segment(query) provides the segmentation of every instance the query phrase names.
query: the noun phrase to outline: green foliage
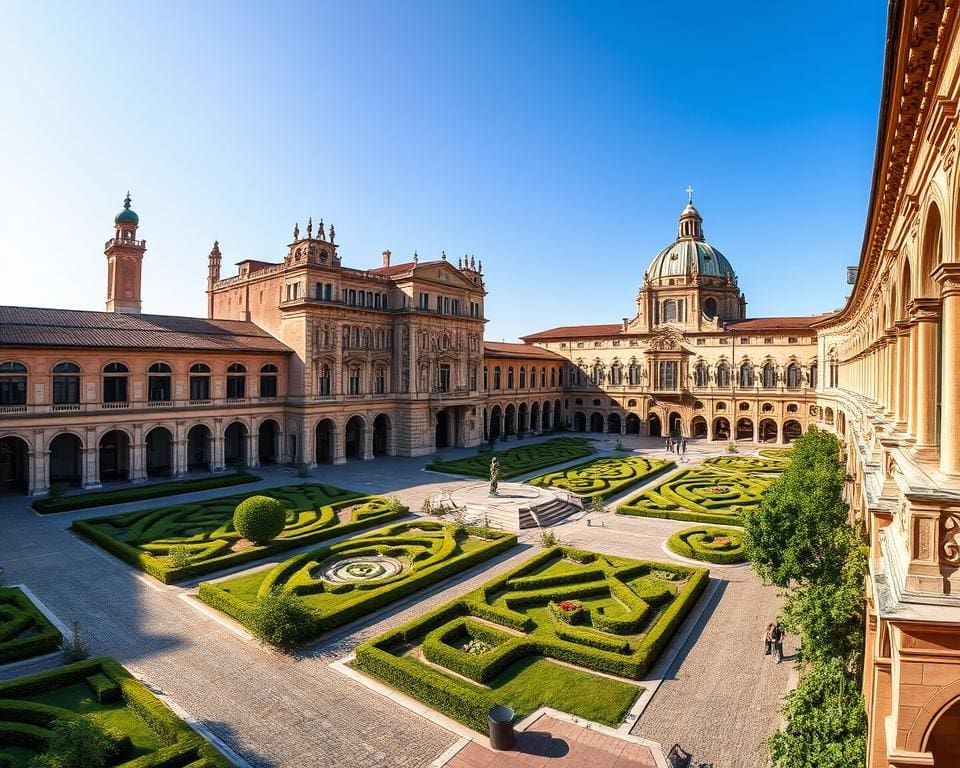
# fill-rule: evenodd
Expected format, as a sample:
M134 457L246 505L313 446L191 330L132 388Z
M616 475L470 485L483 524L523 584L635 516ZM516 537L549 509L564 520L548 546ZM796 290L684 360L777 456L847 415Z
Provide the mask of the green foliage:
M234 512L233 521L234 528L239 535L261 546L265 545L275 538L284 529L286 522L287 510L279 500L271 497L260 495L255 495L245 499L238 504Z
M50 729L50 734L45 751L30 762L30 768L105 768L112 753L116 750L115 740L110 734L88 717L80 717L66 718L55 721Z
M667 539L667 547L679 556L717 564L731 564L743 562L747 559L743 531L733 528L710 527L698 526L679 531Z
M60 633L20 589L0 587L0 663L26 658L56 651L61 639Z
M193 550L188 546L184 544L174 544L168 551L168 555L171 565L176 569L183 569L188 567L192 563L193 555Z
M644 482L674 464L666 460L635 456L599 458L573 467L532 478L529 483L536 486L564 489L586 499L605 499L639 483Z
M815 665L801 677L797 688L789 694L782 712L786 721L786 727L778 731L766 742L774 768L862 768L866 758L866 716L859 687L846 671L841 660L834 659L824 663Z
M94 492L86 492L79 495L65 496L66 486L60 486L60 492L55 494L52 486L48 498L35 501L32 505L34 510L42 514L46 514L116 504L127 503L255 482L262 479L258 476L243 472L202 478L198 478Z
M290 647L306 640L317 634L317 624L316 617L305 604L302 599L292 592L281 588L275 588L257 600L249 614L247 625L254 636L262 643L284 648Z
M579 438L559 438L540 443L518 447L498 452L480 452L475 456L444 462L434 461L426 467L435 471L487 479L490 477L490 462L495 455L501 467L501 479L507 479L539 469L590 455L595 451L588 440ZM505 441L507 436L503 435L500 439Z
M540 545L545 548L551 548L556 546L559 544L559 540L555 533L551 530L541 530L538 537Z
M81 631L79 623L75 621L72 628L72 635L69 641L65 639L61 646L61 652L64 662L68 664L85 660L89 657L89 651Z

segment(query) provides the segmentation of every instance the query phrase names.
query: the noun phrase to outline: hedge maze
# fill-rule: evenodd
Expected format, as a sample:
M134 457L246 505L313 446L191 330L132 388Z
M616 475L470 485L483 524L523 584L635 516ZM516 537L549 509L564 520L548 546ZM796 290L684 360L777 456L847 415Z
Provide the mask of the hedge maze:
M517 542L516 535L497 530L455 526L429 520L400 523L329 546L296 555L267 571L263 570L217 582L202 582L199 594L204 601L248 626L252 624L257 603L275 590L288 591L300 597L311 615L311 628L301 634L310 637L351 621L428 585L460 572L514 546Z
M531 479L529 483L533 485L567 490L584 498L599 498L604 499L614 495L633 485L646 481L656 474L673 465L670 461L633 456L601 458L563 470L545 474Z
M782 473L789 464L789 459L778 457L760 457L748 455L726 455L705 459L702 463L705 468L742 473Z
M233 527L234 508L248 495L237 495L73 522L73 528L108 551L165 583L170 583L251 561L279 551L338 536L405 515L408 509L385 497L369 496L323 484L289 486L257 492L280 500L287 508L287 524L278 537L267 545L256 545L242 538Z
M48 750L53 728L58 722L81 718L91 721L107 732L110 743L108 766L129 766L139 768L174 768L179 765L194 768L229 768L232 764L169 709L119 664L109 659L93 659L0 684L0 766L7 768L28 768L34 758ZM65 763L51 762L43 765L60 765Z
M732 564L745 562L747 557L743 530L733 528L696 526L680 531L672 535L667 541L668 549L681 556L715 564Z
M507 704L523 717L542 705L611 725L619 725L641 689L629 681L643 678L708 583L708 570L636 560L555 546L460 598L357 647L355 665L368 674L479 731L486 731L487 711L495 704ZM591 672L607 673L623 680L600 677Z
M33 656L49 653L57 650L61 640L61 634L47 619L22 591L16 588L0 588L0 664Z
M752 474L704 467L677 472L655 488L641 492L617 507L617 514L664 518L716 524L739 525L743 512L758 507L765 489L777 478L775 473L762 473Z
M498 459L501 467L501 478L507 479L536 470L590 455L595 451L587 438L558 438L541 443L513 448L500 452L482 453L472 457L442 462L434 462L428 465L427 469L448 473L488 479L490 462L495 455Z

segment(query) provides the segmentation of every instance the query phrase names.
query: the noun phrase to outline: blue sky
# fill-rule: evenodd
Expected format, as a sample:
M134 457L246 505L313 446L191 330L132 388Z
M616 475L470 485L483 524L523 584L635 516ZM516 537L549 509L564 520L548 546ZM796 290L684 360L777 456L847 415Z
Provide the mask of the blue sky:
M385 248L397 259L470 253L483 260L489 294L487 339L507 339L557 325L618 321L635 313L635 295L649 261L673 239L687 184L692 184L707 238L732 261L753 316L812 313L839 307L846 294L845 267L858 261L872 170L884 42L884 2L730 3L467 2L445 2L69 4L8 3L0 33L0 142L4 155L0 184L0 303L102 309L106 282L102 245L129 187L148 243L143 288L145 312L204 315L206 254L219 238L226 266L245 258L280 260L294 223L322 217L335 224L345 265L376 267Z

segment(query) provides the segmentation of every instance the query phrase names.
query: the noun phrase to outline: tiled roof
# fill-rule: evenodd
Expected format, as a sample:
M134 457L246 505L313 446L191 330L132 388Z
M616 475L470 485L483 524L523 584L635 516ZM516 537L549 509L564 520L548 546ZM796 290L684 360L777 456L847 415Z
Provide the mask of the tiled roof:
M780 330L811 330L816 322L823 320L825 316L807 316L756 318L726 324L726 329L736 332L745 331Z
M610 324L567 326L554 328L521 337L525 341L543 341L559 339L620 335L622 327L620 323Z
M124 349L187 349L213 351L244 351L291 352L289 348L252 322L159 315L140 315L77 310L0 306L0 346L73 347Z
M520 358L531 359L549 359L566 360L561 356L543 348L527 344L484 341L484 355L488 357Z
M437 260L431 261L421 261L417 262L411 261L393 265L386 267L382 267L369 270L372 273L387 277L405 273L418 266L425 266L444 262Z

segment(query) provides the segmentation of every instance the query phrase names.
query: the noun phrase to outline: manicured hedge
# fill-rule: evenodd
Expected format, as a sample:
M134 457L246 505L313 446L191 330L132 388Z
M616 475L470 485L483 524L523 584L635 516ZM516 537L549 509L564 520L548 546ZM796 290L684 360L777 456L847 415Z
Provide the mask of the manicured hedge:
M39 513L45 514L124 503L189 493L256 482L263 478L246 472L240 472L209 477L189 479L138 486L131 486L113 490L90 492L81 494L39 499L32 504L33 509Z
M627 559L559 547L545 551L472 592L357 647L355 665L376 678L475 729L486 730L486 712L492 705L511 702L495 700L492 691L442 673L420 662L407 650L418 647L430 662L477 683L488 683L531 655L555 659L584 669L641 680L708 584L707 569ZM570 626L551 617L547 603L605 594L610 598L611 607L620 606L619 612L598 614L596 602L583 608L593 626ZM484 628L493 634L495 647L483 654L470 654L447 641L470 632L471 618L495 622L513 631ZM569 578L559 583L552 574L537 575L561 564L564 573L577 572L584 581ZM670 574L671 578L663 583L654 573ZM587 561L580 570L570 564Z
M559 438L540 443L512 448L505 451L480 453L475 456L443 462L434 462L427 465L427 469L447 473L470 476L485 479L489 478L489 467L493 457L497 456L501 469L501 479L507 479L536 470L590 455L595 451L589 440L581 438Z
M670 536L666 544L670 550L681 556L715 564L733 564L745 562L747 558L743 531L739 529L719 527L706 527L700 526L682 530Z
M753 473L782 473L789 463L789 459L781 457L760 457L748 455L727 455L708 458L702 462L703 466L712 470L731 471L738 473Z
M213 607L226 613L251 628L257 601L276 589L290 590L299 595L315 617L313 625L304 635L314 636L361 617L427 586L463 571L515 546L518 536L506 532L469 527L458 533L456 527L429 520L419 520L397 524L332 545L297 555L262 573L238 576L224 581L201 583L199 597ZM408 565L399 574L366 582L336 583L325 580L320 573L325 565L362 555L383 555L397 558ZM256 594L251 594L256 582Z
M22 699L52 692L86 680L96 679L102 687L116 686L119 690L123 705L129 709L153 731L164 746L150 754L123 763L124 768L230 768L231 762L178 717L118 663L110 659L98 658L73 664L0 684L0 745L20 744L38 750L45 748L50 734L49 727L55 720L77 716L76 711ZM121 741L126 734L119 733Z
M280 500L288 509L288 523L278 538L263 546L254 545L238 551L231 550L241 538L232 525L235 507L248 495L236 495L134 512L74 521L74 530L131 565L168 584L253 561L285 550L347 534L404 516L409 509L381 496L367 496L357 492L322 484L282 486L258 493ZM352 512L350 522L338 522L338 510L351 505L360 505ZM179 548L189 553L189 563L177 565L171 554Z
M0 588L0 664L56 651L59 647L62 637L59 631L53 625L19 588Z
M670 467L675 466L673 462L660 459L634 456L600 458L565 469L535 477L528 481L531 485L554 488L570 491L586 499L600 498L605 499L617 494L634 485L645 482Z

